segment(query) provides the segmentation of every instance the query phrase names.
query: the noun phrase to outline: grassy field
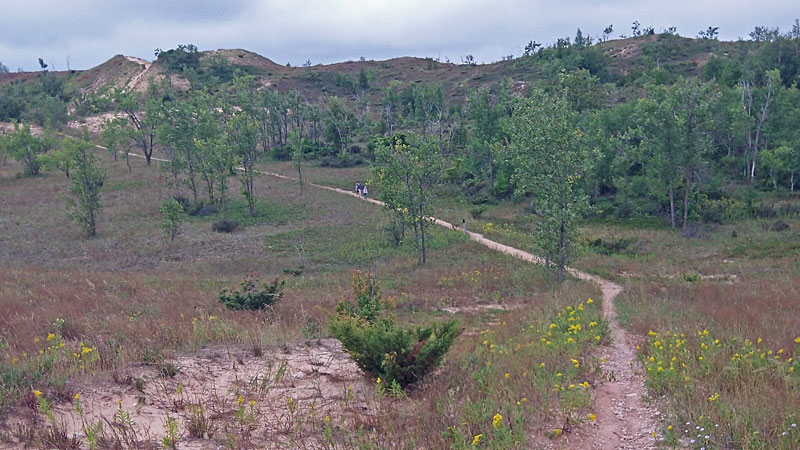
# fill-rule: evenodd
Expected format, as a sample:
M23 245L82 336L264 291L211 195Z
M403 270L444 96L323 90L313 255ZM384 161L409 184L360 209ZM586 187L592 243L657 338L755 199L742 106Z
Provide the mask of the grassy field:
M554 287L550 273L491 251L450 230L432 229L429 263L419 267L410 241L394 247L385 230L389 220L382 209L336 193L308 187L302 195L296 183L264 176L257 178L257 218L248 218L242 199L232 198L225 216L242 224L233 234L212 232L210 225L224 214L190 218L172 244L158 228L160 202L173 194L159 169L133 158L132 170L105 155L101 158L111 174L103 190L104 208L96 238L86 238L66 216L67 179L55 173L36 178L17 178L13 161L0 166L0 326L2 353L0 360L2 440L10 445L28 440L43 448L55 445L58 429L78 432L88 444L87 421L75 419L74 395L104 390L112 405L94 408L115 417L124 412L150 430L123 436L117 428L105 426L104 444L155 445L170 433L167 419L149 417L134 404L174 402L176 393L197 383L192 371L209 352L220 351L247 367L262 367L266 361L282 361L291 369L299 350L333 355L326 367L357 373L327 380L327 388L312 380L317 393L303 397L298 391L307 377L275 379L272 395L233 381L222 392L192 391L194 401L156 412L173 418L180 442L238 447L265 446L281 422L280 446L324 448L393 445L402 447L461 448L477 443L488 448L564 446L564 431L582 433L594 418L590 392L603 375L591 349L609 339L595 287L572 280ZM720 448L796 448L800 435L793 426L798 419L800 305L797 301L800 284L800 219L782 218L789 228L777 232L776 219L750 220L707 228L690 240L656 222L590 222L581 229L581 246L575 266L625 285L616 302L620 322L635 333L650 395L666 412L659 439L665 446ZM394 307L392 314L401 323L420 325L455 317L463 330L441 367L420 386L399 398L358 374L329 342L327 323L339 301L351 298L352 273L355 269L374 273ZM441 202L437 216L456 223L466 216L469 229L525 250L533 249L523 205L500 204L475 214L456 196ZM271 310L260 312L227 311L216 299L220 289L234 287L247 275L286 279L285 297ZM304 179L348 189L358 180L370 180L368 168L332 169L308 166ZM268 163L262 169L294 176L289 163ZM218 411L206 417L207 432L196 434L197 411ZM163 381L163 372L173 365L184 372ZM42 399L60 421L50 422L42 411Z
M729 224L703 226L689 239L658 220L596 221L585 224L580 230L581 240L574 267L620 283L626 288L616 301L619 320L639 337L638 348L652 398L658 400L668 417L658 435L662 445L695 448L796 448L800 442L797 424L800 419L800 364L797 360L800 349L800 217L749 219ZM520 218L523 206L503 205L487 209L472 225L496 240L523 248L531 243L525 232L531 225Z
M227 355L245 352L240 361L291 358L295 348L314 348L328 336L327 323L339 301L352 298L351 283L354 268L374 273L395 307L391 314L401 323L421 325L455 317L463 331L438 371L401 399L387 394L372 380L359 381L353 396L367 409L348 407L352 395L307 397L300 409L255 394L240 384L221 394L197 396L194 409L187 406L160 411L174 416L180 442L234 447L266 445L275 425L272 414L295 414L301 422L281 440L287 446L353 446L395 442L406 448L425 444L433 448L469 446L476 438L491 448L523 447L556 439L564 430L589 424L591 387L600 375L590 349L607 339L607 328L600 315L596 287L573 280L554 288L550 274L467 241L461 233L440 229L432 230L429 263L419 267L410 241L395 247L386 236L387 215L374 205L318 189L307 189L302 196L296 183L259 176L257 218L245 218L242 201L232 198L226 216L243 224L234 234L212 232L210 224L222 216L191 217L171 244L158 227L158 205L175 192L165 186L164 173L133 158L131 173L123 162L101 155L110 176L103 189L103 210L96 237L86 238L66 216L67 178L55 173L36 178L15 178L16 166L10 161L0 168L0 246L0 327L2 350L0 365L2 422L0 440L10 445L27 441L41 448L68 444L67 431L78 433L85 447L93 435L82 413L78 419L76 393L83 408L110 413L99 442L155 445L170 432L165 417L150 418L135 404L157 404L166 398L163 374L178 371L169 389L188 390L199 353L221 347ZM278 277L286 280L285 297L271 310L260 312L227 311L216 299L220 289L233 287L252 272L267 280ZM308 168L307 178L325 183L338 178L343 188L368 176L363 168L341 171ZM217 432L198 435L192 431L198 409L222 412L206 418ZM121 415L139 423L139 433L123 435L112 425ZM251 421L245 421L236 397L252 398ZM290 398L300 398L287 377L279 383ZM327 421L315 406L324 404L329 412ZM584 333L568 327L581 322ZM107 400L93 394L105 389Z

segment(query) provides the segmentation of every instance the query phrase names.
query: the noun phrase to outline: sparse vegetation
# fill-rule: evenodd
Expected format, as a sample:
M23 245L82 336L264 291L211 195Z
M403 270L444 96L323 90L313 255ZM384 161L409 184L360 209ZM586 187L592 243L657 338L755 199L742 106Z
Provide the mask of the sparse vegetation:
M285 284L285 280L280 280L276 278L270 283L264 281L260 281L256 275L250 275L240 283L240 288L235 290L229 291L224 289L220 292L219 297L220 302L227 308L235 310L262 310L272 306L282 298L283 294L283 288Z

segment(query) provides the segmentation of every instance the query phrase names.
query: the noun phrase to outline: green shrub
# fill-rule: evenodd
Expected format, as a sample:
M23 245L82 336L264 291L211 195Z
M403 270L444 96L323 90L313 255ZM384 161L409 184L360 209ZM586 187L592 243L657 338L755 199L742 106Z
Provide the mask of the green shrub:
M271 283L260 281L256 275L250 275L243 280L240 284L240 289L231 291L224 289L220 292L219 297L220 302L228 308L235 310L259 310L264 309L276 303L283 295L283 287L286 281L275 278Z
M396 382L404 388L420 380L438 365L458 334L459 330L456 321L450 321L428 327L411 329L398 327L392 319L384 319L371 323L360 317L344 314L340 314L331 321L330 326L332 334L339 339L352 358L361 369L373 377L378 377L388 383Z
M237 222L226 219L222 219L212 224L212 231L218 232L233 233L238 226Z
M338 314L357 317L365 320L370 323L374 322L380 312L387 308L388 304L382 300L382 296L380 286L370 273L365 274L356 269L353 274L353 291L356 303L344 302L340 302L336 310Z
M473 219L479 219L485 211L486 211L487 207L486 205L475 205L469 207L468 210L470 214Z
M391 317L378 317L387 304L381 300L379 287L370 274L365 276L357 270L354 275L354 291L356 303L342 302L337 309L338 313L330 322L330 328L333 336L340 340L347 351L359 367L372 377L381 378L381 382L387 385L397 384L403 388L419 381L439 364L460 331L455 320L420 328L406 328L396 325Z
M163 232L169 237L171 242L174 241L175 238L180 232L181 225L184 219L184 209L180 202L173 198L169 198L163 202L159 210L162 216L162 218L160 226Z

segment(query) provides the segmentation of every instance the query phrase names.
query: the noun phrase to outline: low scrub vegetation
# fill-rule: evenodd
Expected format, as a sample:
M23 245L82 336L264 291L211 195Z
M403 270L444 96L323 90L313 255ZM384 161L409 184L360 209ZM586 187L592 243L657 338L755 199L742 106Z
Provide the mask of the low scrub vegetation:
M378 285L371 274L365 274L355 271L353 281L353 288L356 303L341 303L337 309L338 313L330 322L331 333L340 341L359 367L372 377L376 378L381 386L389 386L403 388L422 380L430 371L437 367L459 333L459 329L455 320L425 327L407 328L396 324L395 319L385 314L385 308Z
M276 278L271 282L260 281L257 275L250 275L243 280L240 284L240 288L230 291L224 289L220 292L219 297L220 302L227 308L235 310L262 310L274 305L282 298L285 280L280 280Z

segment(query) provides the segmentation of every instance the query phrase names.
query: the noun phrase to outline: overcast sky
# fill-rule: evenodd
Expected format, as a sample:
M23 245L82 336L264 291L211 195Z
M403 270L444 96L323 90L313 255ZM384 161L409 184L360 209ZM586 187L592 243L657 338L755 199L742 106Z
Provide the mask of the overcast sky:
M790 30L795 18L800 16L800 2L795 0L409 0L51 0L0 0L0 61L12 70L38 70L38 57L42 58L56 70L91 68L120 53L152 60L154 48L169 49L181 44L193 43L201 50L224 48L242 48L254 51L281 64L327 63L365 58L378 60L401 56L438 57L456 62L469 53L479 62L492 62L506 55L519 55L529 40L551 44L559 37L573 36L579 27L587 35L598 36L606 26L613 24L613 37L631 33L631 23L636 20L659 31L675 25L680 35L693 37L709 26L718 26L721 39L746 38L756 24Z

